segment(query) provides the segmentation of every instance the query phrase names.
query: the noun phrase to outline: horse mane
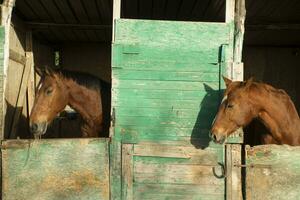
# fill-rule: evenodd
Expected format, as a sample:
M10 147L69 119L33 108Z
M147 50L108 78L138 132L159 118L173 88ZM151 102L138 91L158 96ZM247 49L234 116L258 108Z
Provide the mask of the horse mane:
M283 101L287 107L287 108L290 112L292 110L296 112L297 114L297 110L294 103L293 102L291 98L285 90L281 89L274 88L274 87L268 84L264 83L257 82L253 82L251 85L251 86L255 85L257 88L261 88L261 89L266 91L270 94Z

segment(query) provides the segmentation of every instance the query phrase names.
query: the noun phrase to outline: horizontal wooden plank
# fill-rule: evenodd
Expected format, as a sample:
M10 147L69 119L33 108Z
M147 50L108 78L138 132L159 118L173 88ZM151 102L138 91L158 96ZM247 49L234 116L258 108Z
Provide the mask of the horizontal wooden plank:
M207 73L199 71L190 72L172 71L162 71L156 70L158 71L144 70L134 70L128 69L115 68L112 73L114 78L120 80L150 80L171 81L198 81L211 82L215 82L219 81L220 77L219 73L217 72L209 72Z
M145 126L145 127L136 126L130 125L122 125L124 126L119 126L115 127L115 131L122 134L123 135L130 135L142 138L146 138L150 139L151 138L155 139L156 138L160 138L160 136L164 136L164 138L175 137L190 137L193 133L197 133L197 138L200 138L206 141L206 140L210 140L209 135L210 127L199 129L193 127L191 128L183 128L165 127L163 128L154 126L154 127Z
M201 100L178 100L174 99L173 100L169 99L150 99L140 98L138 97L134 98L127 97L126 99L121 97L114 99L114 101L112 101L112 105L118 107L139 108L152 108L173 109L193 109L198 110L203 109L208 110L209 108L214 114L219 105L220 98L218 97L214 99L210 99L210 101L206 100L202 100L205 102L201 102Z
M154 89L161 90L177 90L182 91L180 90L191 91L205 91L206 89L206 82L200 82L202 81L196 82L175 81L163 81L143 80L119 80L113 79L112 81L113 87L113 89L118 89L122 88L129 89L133 89L154 90ZM213 90L219 90L220 86L219 82L213 82L209 83L209 85L212 89Z
M247 172L246 183L246 191L247 199L257 199L276 200L285 199L294 200L299 199L300 191L299 193L300 183L300 167L299 163L300 153L300 147L293 147L285 145L264 145L260 146L249 148L251 147L246 148L247 154L246 161L247 165L252 165L252 167L246 168Z
M198 109L190 108L192 109L172 109L172 107L155 108L149 107L134 107L116 106L115 109L115 115L118 117L123 117L127 116L132 117L143 117L164 118L181 118L179 119L186 118L190 119L201 118L209 118L207 119L214 117L216 113L218 108L217 107L213 108L209 107L209 109L205 108L201 109L202 107Z
M224 187L224 181L225 180L216 178L213 174L213 170L212 167L206 167L206 169L198 173L200 174L181 174L169 172L165 171L165 173L135 173L134 178L134 182L136 183L149 184L176 184L187 185L187 187L190 185L198 185L200 189L200 187L220 187L220 188ZM201 173L210 173L210 175L205 175ZM164 166L160 166L162 170ZM190 170L194 170L192 169L187 169Z
M146 43L152 46L162 47L167 46L171 48L175 47L180 48L183 50L185 49L196 50L215 47L220 46L220 44L229 44L230 37L230 25L225 23L206 23L186 22L170 21L148 20L141 20L121 19L116 20L116 26L115 43L130 44L137 44L135 43L145 44Z
M217 196L224 194L224 187L220 186L208 185L205 187L200 187L197 185L190 185L170 184L145 184L137 183L139 184L134 184L134 194L136 194L137 195L135 199L145 199L142 197L147 196L148 193L153 194L157 194L157 195L161 194L178 195L182 195L183 198L184 196L185 195L192 195L199 198L199 195L213 194Z
M224 199L224 195L218 194L191 194L178 194L174 193L170 194L150 193L144 193L140 194L138 193L134 195L135 199L152 200L160 200L165 199L180 200L184 199L191 200L217 200Z
M176 48L173 48L169 46L159 47L153 46L149 46L147 42L146 44L113 44L112 55L113 58L112 67L118 67L126 69L126 68L130 69L132 67L138 67L141 69L162 69L166 70L175 69L191 68L197 71L197 67L200 69L205 69L209 72L211 70L216 71L220 65L216 65L220 62L220 44L212 48L199 48L194 50L188 49L184 49L180 46Z
M196 100L200 101L205 98L209 99L215 99L220 96L222 96L223 91L215 90L214 90L209 86L210 85L205 83L204 88L204 90L197 91L179 90L156 89L146 91L142 89L130 89L132 88L126 89L127 88L121 89L113 89L112 92L115 97L122 97L120 98L126 97L130 97L128 98L134 97L152 99L167 99L188 100Z
M176 158L184 158L189 159L196 155L199 156L204 156L211 157L211 156L215 158L215 154L220 150L216 149L222 147L218 145L213 148L213 147L201 150L202 149L197 149L191 145L189 146L182 146L164 145L156 144L146 145L142 144L144 143L134 144L134 150L133 155L136 156L155 157ZM206 163L201 163L204 164ZM217 164L216 162L215 165Z
M212 122L212 118L208 120L204 118L199 120L195 119L188 119L182 118L184 119L176 118L161 118L141 117L124 117L120 118L116 118L115 122L115 126L119 126L122 127L123 125L128 126L126 125L145 127L157 126L158 127L168 127L187 128L205 128L210 127Z

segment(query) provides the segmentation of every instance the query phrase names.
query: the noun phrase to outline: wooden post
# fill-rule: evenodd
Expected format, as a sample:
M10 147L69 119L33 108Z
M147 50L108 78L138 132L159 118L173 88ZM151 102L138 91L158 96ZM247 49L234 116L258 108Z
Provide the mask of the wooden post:
M22 110L23 104L24 106L24 101L26 101L26 94L28 86L29 79L31 74L31 72L33 69L33 62L32 43L32 33L31 31L27 31L26 34L26 50L25 54L26 58L26 63L24 67L23 76L22 75L21 85L16 105L16 109L13 120L12 125L10 136L10 138L16 138L17 134L17 130L18 124ZM30 102L31 104L32 107L32 102ZM21 109L17 109L20 108L22 108Z
M123 185L122 188L122 199L127 200L133 200L133 151L133 144L123 144L122 147L122 176L123 182L122 180Z
M245 4L245 0L236 0L235 13L235 23L234 52L233 78L232 76L233 80L240 81L244 80L243 79L243 72L242 53L243 48L244 32L244 25L246 14Z
M231 69L231 78L234 80L243 81L243 73L242 52L243 44L244 28L245 14L246 16L245 5L245 0L226 0L226 23L230 23L234 22L233 57ZM243 197L242 192L242 178L241 174L242 170L241 168L242 160L242 155L243 131L244 130L240 129L234 134L236 139L229 143L230 144L226 144L226 153L225 157L226 161L226 175L227 173L226 182L226 200L242 200Z
M5 90L7 73L9 60L9 37L11 20L13 5L14 7L15 0L4 0L1 6L1 24L4 28L4 38L3 59L3 63L0 68L0 89L1 96L0 101L0 139L3 140L4 138L4 123L6 111L5 95Z
M114 44L115 38L115 21L116 19L120 19L121 15L121 0L113 0L113 21L112 26L113 24L112 31L112 41Z

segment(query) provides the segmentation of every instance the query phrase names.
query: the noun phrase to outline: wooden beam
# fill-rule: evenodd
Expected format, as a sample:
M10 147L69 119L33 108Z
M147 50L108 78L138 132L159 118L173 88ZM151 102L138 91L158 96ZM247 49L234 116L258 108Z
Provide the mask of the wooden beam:
M6 112L6 103L4 99L5 99L6 79L7 75L9 60L9 39L10 27L12 12L13 7L15 3L15 0L5 0L2 2L1 9L1 18L0 25L4 27L4 36L3 41L4 39L4 44L3 53L4 57L2 61L2 67L0 67L0 95L1 93L0 102L0 139L3 140L4 138L4 123Z
M225 159L226 157L226 200L241 200L243 199L242 194L242 188L241 165L241 151L242 145L240 144L226 144L225 148L226 152Z
M11 49L9 51L9 57L10 59L23 65L27 64L26 63L26 57L23 55L22 55L19 53Z
M300 30L300 24L246 24L246 27L247 31L254 31L271 30Z
M234 20L235 24L234 39L234 59L232 73L233 76L232 79L238 81L243 81L244 76L243 71L242 55L243 47L244 35L245 29L244 27L246 14L245 1L246 0L235 0L235 15Z
M32 33L33 32L29 31L26 34L26 63L24 67L24 70L22 78L21 83L19 94L17 100L16 107L18 108L22 108L26 99L26 94L28 86L28 83L31 72L32 69L33 71L33 62L32 43ZM22 114L22 109L16 109L16 111L15 111L10 134L10 138L16 138L17 134L17 130L18 124L20 118L21 112Z
M48 29L49 27L64 28L78 29L83 30L81 29L96 30L111 29L112 26L110 25L91 24L74 24L56 23L49 23L28 21L24 23L30 28L35 29Z
M121 15L121 0L113 0L113 20L112 25L113 23L112 32L112 41L114 44L115 38L115 20L120 19Z
M225 22L228 23L229 23L234 21L235 7L235 0L226 0L226 7L225 14L226 12L225 17Z
M133 149L133 144L122 144L122 174L123 184L122 189L123 187L122 194L122 199L127 200L133 200L133 153L132 155Z

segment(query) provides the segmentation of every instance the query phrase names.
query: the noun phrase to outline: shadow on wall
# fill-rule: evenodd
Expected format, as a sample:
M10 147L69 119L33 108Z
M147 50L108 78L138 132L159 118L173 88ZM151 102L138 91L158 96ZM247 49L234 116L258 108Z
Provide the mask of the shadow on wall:
M218 109L221 96L222 95L224 91L222 90L215 90L207 84L204 84L204 89L205 87L206 94L202 101L200 105L200 110L198 114L197 119L192 132L191 139L191 143L195 148L200 149L204 149L209 146L209 144L211 141L209 134L211 126L216 114Z

